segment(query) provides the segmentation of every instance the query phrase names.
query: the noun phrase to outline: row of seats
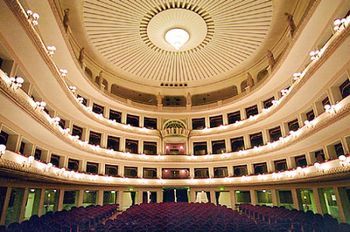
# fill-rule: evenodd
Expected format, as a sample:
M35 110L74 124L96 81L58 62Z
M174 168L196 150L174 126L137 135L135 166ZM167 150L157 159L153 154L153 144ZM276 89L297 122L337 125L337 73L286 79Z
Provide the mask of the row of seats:
M301 231L334 232L334 231L341 232L350 232L350 225L343 223L339 224L337 220L328 214L320 215L322 214L315 214L311 211L299 211L295 209L291 210L281 207L255 206L248 204L239 205L239 211L244 215L255 221L260 227L264 231L293 231L297 232Z
M56 212L49 212L41 217L34 215L28 220L24 221L21 223L14 223L10 224L7 228L0 229L0 231L23 232L66 232L90 231L96 226L100 224L105 220L111 217L118 209L118 205L106 205L104 206L89 206L85 208L81 207L78 208L74 207L68 211L64 210Z
M211 203L154 203L150 204L142 204L133 206L121 214L114 220L109 220L103 225L97 226L96 231L131 232L135 231L140 232L176 232L191 232L202 231L223 232L230 231L251 232L260 231L254 220L251 219L244 215L241 215L236 211L229 209L224 206L216 206Z

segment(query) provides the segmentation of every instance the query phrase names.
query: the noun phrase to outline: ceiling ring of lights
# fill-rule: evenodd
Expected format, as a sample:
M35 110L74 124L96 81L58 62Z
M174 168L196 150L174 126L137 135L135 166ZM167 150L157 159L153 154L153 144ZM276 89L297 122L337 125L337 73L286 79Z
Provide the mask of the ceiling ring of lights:
M198 7L188 6L185 8L178 8L180 7L166 9L154 14L155 10L148 14L141 20L140 27L140 35L147 46L157 51L178 52L192 52L202 48L208 44L209 44L214 34L214 21L207 12ZM189 41L179 50L177 50L164 41L164 37L167 31L168 31L174 28L180 28L186 30L190 35ZM153 13L152 17L148 17ZM190 10L187 8L193 9L195 10Z
M151 1L137 0L132 1L126 0L115 1L105 0L84 0L82 9L83 23L83 29L87 36L88 42L96 59L104 63L104 65L119 76L136 83L148 86L158 86L162 83L176 84L185 83L190 87L206 85L227 79L237 71L242 69L244 65L252 61L256 54L267 42L268 35L272 26L273 10L272 0L239 1L175 0ZM163 12L176 11L189 12L199 17L206 26L205 36L192 46L178 50L164 49L152 42L147 31L150 22ZM181 26L172 25L162 31L166 33L170 28L182 28L189 32L190 39L186 44L195 38L190 30ZM164 35L161 36L162 42L164 42ZM168 20L163 20L164 26Z

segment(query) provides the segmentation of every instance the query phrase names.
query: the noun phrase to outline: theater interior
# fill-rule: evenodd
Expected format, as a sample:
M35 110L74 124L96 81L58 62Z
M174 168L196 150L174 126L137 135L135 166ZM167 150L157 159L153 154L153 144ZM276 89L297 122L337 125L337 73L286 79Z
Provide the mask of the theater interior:
M0 231L135 231L139 232L188 231L310 232L327 231L350 232L350 0L79 0L0 0Z

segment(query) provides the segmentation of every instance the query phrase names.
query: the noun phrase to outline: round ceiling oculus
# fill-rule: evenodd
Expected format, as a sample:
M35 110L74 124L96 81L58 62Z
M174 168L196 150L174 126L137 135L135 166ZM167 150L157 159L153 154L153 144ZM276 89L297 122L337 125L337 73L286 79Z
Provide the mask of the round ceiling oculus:
M163 50L175 52L180 51L184 51L192 49L198 46L203 42L207 35L207 25L204 19L198 14L192 11L185 9L168 9L157 14L150 20L147 26L147 35L149 39L154 45Z

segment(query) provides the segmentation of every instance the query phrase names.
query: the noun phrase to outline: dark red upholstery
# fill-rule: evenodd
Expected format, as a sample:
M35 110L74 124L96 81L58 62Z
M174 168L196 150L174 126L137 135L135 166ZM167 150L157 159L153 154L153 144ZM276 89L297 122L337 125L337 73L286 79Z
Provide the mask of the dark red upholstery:
M334 231L350 231L350 225L344 224L339 225L337 220L328 214L323 215L315 214L311 211L303 212L305 211L291 210L281 207L255 206L248 204L243 204L239 206L240 212L245 215L254 220L263 228L267 231L296 231L294 232L302 231L306 232L307 231L333 232Z
M220 232L231 231L254 232L260 231L254 221L243 215L241 215L236 211L229 209L224 206L216 206L210 203L158 203L156 204L144 204L133 206L113 220L107 221L105 225L101 225L96 228L96 231L124 231L122 232L130 231L141 232L145 231L158 232L172 231L181 232L192 231L190 232L201 231L216 231Z
M118 205L106 205L104 206L89 206L85 208L83 207L78 208L74 207L69 211L64 210L57 212L49 212L43 216L39 217L35 215L28 220L21 223L13 223L8 226L6 231L40 232L69 231L67 232L80 231L88 231L92 229L99 224L105 219L110 217L117 211Z

